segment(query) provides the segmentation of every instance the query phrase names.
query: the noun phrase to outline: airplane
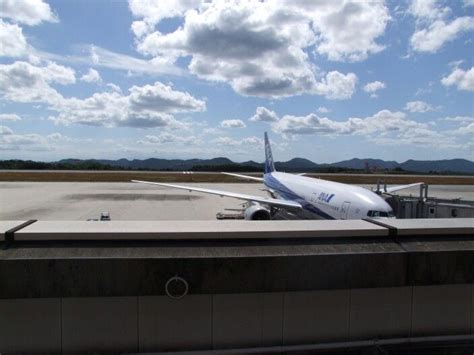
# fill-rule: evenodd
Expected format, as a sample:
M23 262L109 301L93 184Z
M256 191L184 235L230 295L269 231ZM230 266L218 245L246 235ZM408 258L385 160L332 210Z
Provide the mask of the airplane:
M265 166L263 178L232 173L222 173L239 178L262 182L271 197L256 196L225 191L196 187L136 180L131 180L132 182L167 187L228 197L243 200L248 202L244 212L244 219L249 220L272 220L278 212L282 211L294 216L299 219L344 219L342 220L368 218L395 218L391 207L379 194L362 187L303 176L304 174L295 175L276 171L274 164L272 152L267 132L264 135L265 157ZM417 183L386 188L383 193L390 193L422 184Z

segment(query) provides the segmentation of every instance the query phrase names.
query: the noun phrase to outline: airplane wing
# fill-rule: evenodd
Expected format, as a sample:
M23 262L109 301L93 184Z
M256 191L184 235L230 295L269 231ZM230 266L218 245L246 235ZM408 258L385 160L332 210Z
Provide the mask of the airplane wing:
M254 177L250 176L237 174L233 173L221 172L221 174L227 175L244 179L252 180L257 181L263 182L265 180L262 178Z
M298 202L271 198L267 198L263 197L224 191L211 189L201 188L179 185L152 182L135 180L131 180L132 182L168 187L185 190L205 193L234 198L242 200L257 202L273 206L297 209L301 209L303 207Z
M418 186L424 183L422 182L417 182L419 183L415 183L406 185L401 185L397 186L389 187L383 192L392 193L401 190L413 187Z

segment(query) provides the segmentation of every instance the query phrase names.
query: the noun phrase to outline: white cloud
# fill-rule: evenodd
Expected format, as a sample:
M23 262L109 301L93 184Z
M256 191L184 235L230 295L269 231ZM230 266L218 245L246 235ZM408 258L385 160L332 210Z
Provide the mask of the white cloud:
M421 52L426 52L435 53L446 43L454 40L463 32L471 31L474 27L474 18L470 17L460 17L449 23L445 23L444 21L440 20L433 22L428 28L424 28L415 32L411 38L411 44L414 50Z
M262 107L257 107L255 115L250 118L249 121L257 122L258 121L269 122L273 122L278 121L279 118L275 112L267 109L268 108Z
M325 78L319 82L315 83L314 93L325 96L326 98L339 100L351 98L355 90L358 79L355 74L351 73L344 75L337 71L332 71L327 74Z
M432 20L445 17L452 11L447 7L442 7L439 5L437 0L413 0L410 5L408 10L410 14L414 16L418 21L425 20Z
M415 112L420 113L424 113L430 111L434 111L434 108L429 104L423 101L412 101L406 103L405 110L406 110L413 113Z
M16 114L0 114L0 121L20 121L21 119L21 117Z
M57 132L50 134L46 137L54 141L58 141L65 138L61 133Z
M9 134L4 137L3 137L2 141L8 145L23 145L40 144L44 141L44 137L41 136L37 134L25 134L21 135L15 134Z
M331 111L331 109L329 109L323 106L319 106L321 107L318 107L317 112L324 114L332 112Z
M474 122L474 117L472 116L452 116L454 117L449 116L442 119L443 120L447 121L456 122L467 123Z
M186 11L197 7L201 4L202 0L170 0L164 1L142 0L129 0L129 7L133 15L139 18L143 18L143 21L134 21L131 27L133 32L137 37L141 37L151 31L152 31L154 26L164 19L183 16Z
M85 99L71 98L65 98L53 88L50 84L54 83L67 84L75 81L74 70L50 62L47 66L37 67L25 62L17 62L7 65L0 65L0 93L5 100L28 103L37 102L48 104L48 109L58 112L57 116L52 119L57 123L76 123L101 126L121 126L144 127L169 126L182 127L171 115L175 113L204 111L206 107L205 102L197 99L186 92L174 90L169 86L156 81L153 85L133 86L129 89L129 94L125 95L115 92L105 92L97 93Z
M102 79L99 73L95 69L91 68L90 68L86 74L82 75L83 76L79 79L82 81L89 83L98 83L102 82Z
M0 136L9 135L13 134L13 132L9 127L0 125Z
M245 123L242 120L238 119L232 119L228 120L223 120L220 125L221 127L226 128L244 128L246 127Z
M146 145L149 144L153 145L158 144L175 143L194 144L198 143L198 139L193 136L186 137L174 135L168 132L162 132L159 136L151 135L146 135L144 139L138 141L137 143Z
M308 54L312 49L334 60L364 60L369 54L379 52L383 47L375 42L376 38L382 35L389 17L387 7L382 3L351 2L347 1L322 3L318 2L302 2L295 6L293 2L262 2L254 1L230 2L218 1L202 3L198 2L181 2L180 6L158 3L129 1L132 13L143 21L134 22L132 29L136 35L137 50L143 54L153 56L155 60L174 63L180 58L190 57L188 69L192 73L205 80L229 83L237 93L242 95L275 98L297 95L305 93L325 96L330 99L346 99L352 97L357 79L354 73L345 74L335 71L324 73L311 63ZM160 33L154 27L162 18L178 16L183 18L183 25L168 33Z
M464 127L460 130L448 132L442 132L434 130L430 124L418 122L410 118L403 112L398 111L394 112L387 110L381 110L373 115L361 118L355 117L351 117L342 121L338 121L325 117L320 117L313 113L303 116L284 115L279 121L272 123L272 128L274 132L281 134L290 138L300 135L321 135L331 137L345 135L356 135L363 136L369 141L379 145L390 145L397 146L401 145L416 146L428 146L440 149L464 149L465 145L456 141L454 135L469 134L471 127Z
M441 83L445 86L456 86L458 90L470 91L474 91L474 67L466 71L460 68L455 67L449 75L441 79Z
M183 92L174 90L169 86L163 84L157 81L153 85L133 86L129 89L130 93L129 98L131 108L137 112L152 111L158 111L172 113L200 111L204 111L206 107L205 101L195 99L194 97L187 92Z
M0 19L0 56L13 57L17 57L21 56L25 54L27 50L27 43L25 38L22 32L22 28L15 24L10 24L5 22Z
M474 116L459 116L449 117L450 116L439 119L442 121L453 122L458 124L458 128L449 130L446 132L452 135L468 135L468 134L472 135L474 132Z
M465 149L465 145L457 142L454 138L432 130L424 128L417 128L402 132L397 136L390 137L388 136L375 136L367 138L370 141L378 145L385 145L399 147L400 145L426 147L431 147L437 150L444 149Z
M254 148L263 146L263 140L260 138L253 136L249 137L246 137L242 139L237 140L229 137L219 137L214 140L213 141L214 144L226 146L231 146L238 147L236 146L248 147L252 147Z
M183 70L166 59L161 60L159 59L146 60L119 53L115 52L93 45L74 46L81 53L85 51L86 55L70 55L66 56L49 52L35 51L39 57L65 63L78 64L84 64L97 67L102 67L119 70L123 70L135 74L143 74L158 75L167 74L180 76L183 75Z
M65 142L72 141L72 139L57 132L47 135L42 135L34 133L20 134L16 134L8 127L4 126L0 126L0 151L29 151L33 152L50 151L57 149L62 150L64 147L63 143ZM56 144L61 143L61 146Z
M146 128L151 127L162 127L166 126L177 127L183 127L174 118L172 113L192 112L205 110L205 102L194 98L189 93L177 91L159 82L152 85L134 86L129 89L129 95L123 95L116 92L107 92L97 93L86 99L82 100L74 98L63 100L55 109L60 113L54 120L58 123L79 123L88 125L107 126L125 126Z
M376 2L360 1L297 1L287 0L287 4L291 5L310 20L317 36L316 49L318 53L327 55L330 60L337 60L360 61L365 59L371 54L377 53L383 50L384 46L377 43L376 39L384 34L386 26L390 19L389 11L383 1Z
M466 125L462 126L457 129L453 131L451 131L452 134L465 135L470 135L474 134L474 122L473 122Z
M264 146L263 139L255 136L250 136L252 137L247 137L242 139L242 145L245 146L250 145L248 146L258 147L262 147ZM274 142L271 143L275 146Z
M215 144L229 146L237 146L241 144L241 143L239 140L235 140L229 137L219 137L213 140L214 145Z
M74 71L70 68L64 67L51 62L46 66L40 67L34 66L26 62L18 61L12 64L0 64L0 92L5 99L17 102L39 102L52 103L56 102L63 97L49 84L56 83L65 85L75 83L75 76Z
M118 93L122 93L122 92L121 88L117 85L112 83L108 83L105 85L111 89L111 90L116 92Z
M47 82L55 82L64 85L73 84L76 80L75 75L75 71L71 68L60 65L53 62L49 62L47 66L43 68L43 74Z
M421 52L435 53L447 43L453 41L463 33L468 32L474 29L474 18L469 16L458 17L450 21L449 16L453 13L449 7L444 7L435 0L417 0L410 5L409 12L416 18L416 29L410 40L411 47L416 51Z
M474 6L474 0L464 0L463 3L464 1L464 6L468 7L469 6Z
M45 150L47 141L45 137L37 134L16 134L8 127L4 126L0 126L0 150L4 151L15 150L33 150L38 151Z
M0 8L0 17L8 18L16 22L32 26L40 24L42 22L58 22L58 19L52 11L49 5L41 0L2 0L2 4Z
M384 82L378 81L374 81L366 84L363 88L364 91L368 93L374 93L379 90L384 89L386 86Z

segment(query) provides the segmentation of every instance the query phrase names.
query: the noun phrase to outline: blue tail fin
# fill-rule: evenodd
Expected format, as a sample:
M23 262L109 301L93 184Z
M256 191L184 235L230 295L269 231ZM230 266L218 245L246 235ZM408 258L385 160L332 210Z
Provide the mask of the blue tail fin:
M264 133L265 149L265 169L264 174L270 173L275 171L274 163L270 144L268 137L267 132Z

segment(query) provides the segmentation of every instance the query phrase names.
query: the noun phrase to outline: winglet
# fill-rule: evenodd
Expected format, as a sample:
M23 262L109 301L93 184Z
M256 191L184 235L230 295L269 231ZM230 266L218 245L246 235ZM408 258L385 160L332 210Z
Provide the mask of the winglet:
M275 171L275 169L271 148L270 143L269 141L267 132L264 133L265 149L265 169L264 174L270 173Z

